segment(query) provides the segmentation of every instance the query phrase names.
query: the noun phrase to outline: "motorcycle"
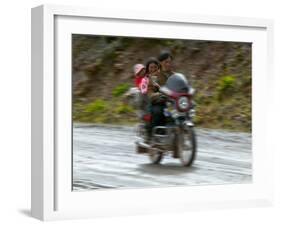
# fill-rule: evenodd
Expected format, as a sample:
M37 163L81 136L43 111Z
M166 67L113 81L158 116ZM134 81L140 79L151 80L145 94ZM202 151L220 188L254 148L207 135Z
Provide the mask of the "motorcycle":
M169 77L165 85L160 87L159 91L165 99L165 106L164 111L165 121L165 125L161 126L155 126L152 130L149 142L145 142L147 134L146 125L151 118L146 115L142 118L142 122L137 127L137 131L136 152L139 154L148 154L152 164L159 164L165 155L172 153L173 158L179 158L183 166L190 167L195 159L197 150L196 137L192 120L195 114L194 105L192 98L194 94L194 89L190 87L184 75L176 73Z

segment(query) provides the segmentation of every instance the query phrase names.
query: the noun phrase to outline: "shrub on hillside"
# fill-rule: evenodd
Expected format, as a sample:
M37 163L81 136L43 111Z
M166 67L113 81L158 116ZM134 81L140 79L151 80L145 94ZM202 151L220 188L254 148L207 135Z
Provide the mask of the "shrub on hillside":
M123 84L121 84L117 86L113 89L112 94L114 97L118 97L122 95L127 91L129 90L130 86L129 84L125 83Z
M108 104L107 103L107 102L101 99L98 99L93 102L89 104L85 107L85 112L89 113L102 112L106 110Z
M233 93L235 87L236 81L235 77L231 75L229 75L221 77L219 81L218 82L217 90L217 95L218 99L222 99L222 97L230 94Z

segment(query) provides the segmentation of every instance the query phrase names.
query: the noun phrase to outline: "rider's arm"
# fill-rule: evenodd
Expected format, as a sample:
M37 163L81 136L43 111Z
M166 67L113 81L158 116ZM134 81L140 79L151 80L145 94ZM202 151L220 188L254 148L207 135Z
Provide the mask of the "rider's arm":
M148 88L148 90L147 94L150 100L150 101L152 104L157 103L163 102L163 97L162 99L163 95L158 91L160 89L154 86L152 85L154 84L150 84Z

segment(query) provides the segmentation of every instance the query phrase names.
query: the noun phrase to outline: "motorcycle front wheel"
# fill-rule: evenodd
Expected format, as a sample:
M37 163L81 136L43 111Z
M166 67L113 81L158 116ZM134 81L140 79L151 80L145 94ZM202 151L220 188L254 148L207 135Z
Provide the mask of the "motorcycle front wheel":
M179 134L179 140L178 140L180 160L181 160L182 165L187 167L191 166L194 160L195 160L197 148L196 139L196 135L194 130L193 127L189 127L182 130L182 133Z

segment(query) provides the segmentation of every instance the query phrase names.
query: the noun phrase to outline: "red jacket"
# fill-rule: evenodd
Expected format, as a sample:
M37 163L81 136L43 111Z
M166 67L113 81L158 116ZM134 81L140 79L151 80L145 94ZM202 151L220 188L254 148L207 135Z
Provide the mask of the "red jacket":
M143 77L136 77L135 79L135 83L136 87L138 87L142 94L146 94L148 90L149 79L147 75Z
M140 88L141 80L142 82L143 77L137 76L135 78L135 86L139 88Z

